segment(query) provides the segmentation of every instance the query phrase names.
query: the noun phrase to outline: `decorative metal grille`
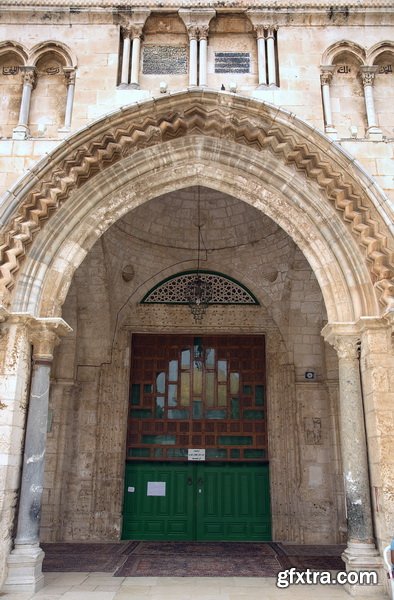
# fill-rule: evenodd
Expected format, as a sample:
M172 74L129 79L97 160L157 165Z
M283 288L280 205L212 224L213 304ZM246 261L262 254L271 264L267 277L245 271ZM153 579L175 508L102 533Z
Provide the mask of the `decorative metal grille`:
M209 303L215 304L259 305L254 295L241 284L219 273L204 271L199 271L200 278L208 283L212 286L212 297ZM195 279L196 275L196 271L191 271L178 274L160 283L146 294L140 303L171 304L189 304L190 301L188 293L190 286Z

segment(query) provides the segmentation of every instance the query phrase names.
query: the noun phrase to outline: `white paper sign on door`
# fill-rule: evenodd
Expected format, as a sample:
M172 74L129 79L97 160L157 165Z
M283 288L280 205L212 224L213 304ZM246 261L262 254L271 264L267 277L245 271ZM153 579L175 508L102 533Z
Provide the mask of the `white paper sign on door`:
M166 496L166 482L147 482L147 496L162 496L160 497Z
M206 452L205 449L188 449L188 460L191 461L205 461L205 456Z

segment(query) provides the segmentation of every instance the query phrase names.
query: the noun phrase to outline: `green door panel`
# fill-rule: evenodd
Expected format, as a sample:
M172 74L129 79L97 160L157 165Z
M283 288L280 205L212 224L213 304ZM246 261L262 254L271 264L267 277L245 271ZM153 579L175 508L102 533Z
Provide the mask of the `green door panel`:
M156 540L189 540L194 538L194 523L190 516L193 512L193 489L188 466L179 465L175 463L161 464L163 463L147 464L126 463L123 529L122 538L127 539ZM148 496L148 482L165 483L165 496Z
M126 463L123 539L159 540L266 541L271 539L271 527L268 464L233 463ZM148 482L165 482L165 496L148 496Z
M209 463L197 466L196 535L196 539L203 540L239 541L266 540L271 540L271 526L269 492L268 465L262 465L231 463L217 465Z

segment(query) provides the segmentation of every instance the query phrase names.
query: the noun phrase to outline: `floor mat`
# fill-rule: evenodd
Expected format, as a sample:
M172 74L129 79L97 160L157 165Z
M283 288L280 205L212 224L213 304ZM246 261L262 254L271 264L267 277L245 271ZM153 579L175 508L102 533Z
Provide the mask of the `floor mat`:
M117 543L44 543L40 545L46 554L43 563L43 572L102 572L113 573L126 559L127 552L132 551L138 544L138 542L121 542Z
M136 577L154 576L161 577L188 577L192 576L207 577L219 576L224 577L275 577L278 571L288 569L293 567L301 571L308 569L327 570L344 570L344 565L340 556L345 547L341 545L307 545L276 543L240 542L150 542L127 541L115 543L51 543L41 544L45 554L43 565L43 572L103 572L112 573L117 577L131 576Z
M242 543L234 542L142 542L132 550L124 564L115 573L115 577L144 577L148 576L199 577L275 577L282 568L274 549L268 544L249 542Z

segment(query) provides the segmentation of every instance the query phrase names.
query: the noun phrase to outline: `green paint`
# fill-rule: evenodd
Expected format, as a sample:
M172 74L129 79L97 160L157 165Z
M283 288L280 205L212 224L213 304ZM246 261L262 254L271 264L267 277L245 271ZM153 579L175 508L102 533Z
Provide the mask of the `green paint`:
M268 464L226 463L134 463L126 463L124 513L122 539L147 540L254 541L266 541L271 539L271 529L269 489ZM149 481L166 483L166 496L147 496L147 485Z

